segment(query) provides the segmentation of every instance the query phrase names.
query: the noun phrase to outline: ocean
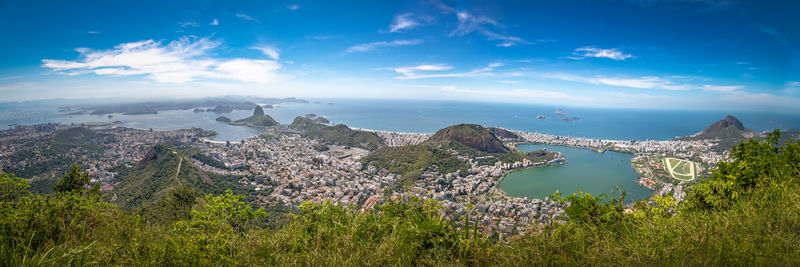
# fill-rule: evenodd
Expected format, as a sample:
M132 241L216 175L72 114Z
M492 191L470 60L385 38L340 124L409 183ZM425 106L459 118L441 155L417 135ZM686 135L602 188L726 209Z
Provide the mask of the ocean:
M665 140L696 133L729 114L739 118L747 128L757 131L770 131L776 129L800 128L800 115L759 112L739 112L617 109L591 108L517 104L444 101L330 99L309 99L311 103L283 103L271 109L265 109L266 114L285 124L291 123L295 117L312 113L326 117L334 123L358 128L389 131L429 133L457 123L472 123L488 126L496 126L517 130L565 136L621 140ZM178 129L196 127L217 131L220 135L214 140L223 141L238 141L258 134L261 130L244 126L233 126L215 121L216 117L223 115L235 120L249 116L252 111L240 110L229 114L195 113L191 110L162 111L157 114L141 115L130 115L112 114L112 118L102 115L69 115L58 111L59 106L32 106L16 105L12 107L0 106L0 129L8 129L14 124L26 125L51 122L60 123L101 122L123 121L122 126L149 129Z

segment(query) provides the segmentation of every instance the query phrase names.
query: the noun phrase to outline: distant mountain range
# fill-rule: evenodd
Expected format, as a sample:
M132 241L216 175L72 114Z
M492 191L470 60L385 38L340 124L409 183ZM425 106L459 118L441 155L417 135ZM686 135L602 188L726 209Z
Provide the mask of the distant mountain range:
M220 113L228 113L234 110L244 110L251 109L260 104L270 105L293 102L298 103L308 103L308 101L291 97L292 98L272 98L250 97L226 96L228 97L213 97L198 99L175 100L161 101L152 101L132 103L109 104L93 105L79 105L61 108L67 110L74 108L86 111L91 111L91 114L102 114L119 113L127 115L150 114L157 114L159 111L195 109L196 112L209 111ZM202 110L201 107L217 107L214 109Z

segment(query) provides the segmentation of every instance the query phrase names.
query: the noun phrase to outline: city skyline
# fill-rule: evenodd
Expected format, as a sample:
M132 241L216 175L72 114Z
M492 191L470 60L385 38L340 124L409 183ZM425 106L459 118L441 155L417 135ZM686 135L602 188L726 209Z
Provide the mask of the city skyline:
M3 61L0 65L0 102L68 98L168 98L230 95L414 99L482 101L625 108L746 110L796 113L800 97L800 52L797 47L798 23L790 16L800 9L796 3L778 1L765 4L752 1L663 1L572 1L568 3L525 2L467 2L435 1L322 3L306 1L266 2L235 2L107 3L103 2L49 3L10 1L0 3L0 32L12 38L0 44Z

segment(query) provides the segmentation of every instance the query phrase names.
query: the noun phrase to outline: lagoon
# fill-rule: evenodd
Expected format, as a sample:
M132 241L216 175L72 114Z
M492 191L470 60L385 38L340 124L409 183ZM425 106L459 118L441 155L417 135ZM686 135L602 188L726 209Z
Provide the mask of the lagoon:
M568 163L560 165L525 169L508 173L497 187L510 196L536 198L543 199L558 190L565 196L580 190L593 195L605 194L611 197L617 197L618 193L613 192L614 185L621 185L626 192L626 203L645 199L651 195L652 191L634 182L640 175L631 167L630 160L635 155L619 152L607 151L603 153L581 148L561 146L521 144L516 147L523 151L533 151L541 149L560 152L566 157Z

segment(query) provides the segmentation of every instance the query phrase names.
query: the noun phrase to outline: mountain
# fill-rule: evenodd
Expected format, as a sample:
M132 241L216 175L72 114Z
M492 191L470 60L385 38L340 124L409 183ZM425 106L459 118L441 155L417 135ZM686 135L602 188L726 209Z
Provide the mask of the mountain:
M120 207L127 208L139 207L156 201L166 196L168 192L177 187L182 186L193 188L201 192L219 191L214 189L216 183L204 172L196 167L191 160L183 155L173 148L162 144L158 144L151 148L149 152L134 166L120 172L121 180L114 188L113 193L116 197L115 201Z
M520 139L520 137L516 134L510 131L506 130L502 128L494 127L489 127L489 132L494 135L498 138L501 139Z
M256 105L253 112L253 115L247 118L234 121L229 124L236 125L247 125L253 127L267 127L276 125L280 124L268 115L265 115L262 106Z
M327 120L322 117L314 116L305 116L307 117L297 116L289 127L302 131L304 136L309 138L318 139L327 144L333 145L357 147L372 150L376 149L385 145L383 139L373 132L354 130L342 124L331 126L324 124Z
M731 115L727 115L724 119L716 122L701 132L693 136L708 139L740 138L748 138L753 136L754 132L743 125L741 121Z
M710 139L718 141L714 150L719 151L729 150L732 146L737 144L741 141L751 138L758 137L755 132L745 127L741 121L731 115L727 115L725 118L714 123L702 131L693 135L684 137L677 138L677 140L703 140Z
M436 171L442 173L451 173L460 170L465 174L469 167L466 161L459 158L463 156L473 158L482 158L480 164L493 165L498 161L508 163L521 162L527 159L533 162L545 162L555 158L556 153L544 151L525 152L506 148L491 129L473 124L459 124L439 130L425 142L420 144L394 147L383 147L375 150L360 160L363 166L374 166L376 170L384 169L390 173L402 175L401 182L405 186L413 185L414 181L420 177L424 171ZM505 130L495 128L494 132L513 138L514 134Z
M460 124L441 129L432 136L425 142L451 141L455 141L466 146L482 152L495 153L504 153L510 150L493 134L486 128L479 125L471 124Z

